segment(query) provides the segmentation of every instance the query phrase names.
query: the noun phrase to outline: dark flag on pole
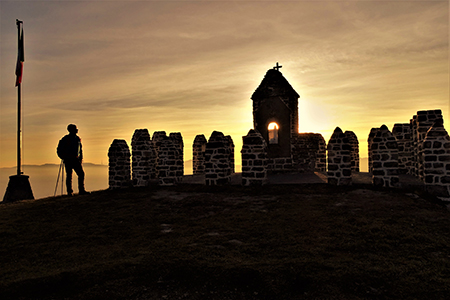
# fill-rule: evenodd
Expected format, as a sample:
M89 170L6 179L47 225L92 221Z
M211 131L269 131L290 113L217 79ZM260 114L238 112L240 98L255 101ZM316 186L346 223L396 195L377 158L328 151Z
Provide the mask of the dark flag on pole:
M24 56L24 35L23 30L22 28L21 34L19 38L18 45L18 52L16 68L15 75L16 73L16 82L15 86L17 87L18 85L22 83L23 68Z

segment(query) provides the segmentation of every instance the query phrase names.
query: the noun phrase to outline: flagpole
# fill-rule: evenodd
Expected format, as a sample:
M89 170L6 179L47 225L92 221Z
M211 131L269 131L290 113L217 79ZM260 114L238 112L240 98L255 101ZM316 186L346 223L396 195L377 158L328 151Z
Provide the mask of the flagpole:
M17 175L21 175L22 174L21 167L21 83L19 82L17 87L18 89L18 104L17 133ZM20 31L20 26L23 22L17 19L16 18L16 23L18 30L18 46L20 49L20 38L21 40Z
M18 116L17 121L18 119L17 130L17 175L21 175L22 174L21 167L21 85L19 82L18 87Z
M13 175L9 177L10 179L5 194L3 198L3 202L12 202L21 200L34 199L34 197L29 180L29 176L23 174L21 167L21 84L23 72L24 53L23 34L23 28L21 31L21 23L23 27L23 22L17 19L16 18L16 23L18 30L18 54L16 66L16 83L15 85L18 89L18 101L17 146L17 175Z

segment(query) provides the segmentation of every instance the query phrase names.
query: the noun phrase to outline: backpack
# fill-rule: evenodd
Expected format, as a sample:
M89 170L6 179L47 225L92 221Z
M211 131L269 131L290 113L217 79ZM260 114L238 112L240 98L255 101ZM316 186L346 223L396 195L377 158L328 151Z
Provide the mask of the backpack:
M66 138L64 137L62 138L61 138L58 144L57 149L57 154L60 159L65 159L66 153L67 151L66 146L67 148L67 143L64 138Z

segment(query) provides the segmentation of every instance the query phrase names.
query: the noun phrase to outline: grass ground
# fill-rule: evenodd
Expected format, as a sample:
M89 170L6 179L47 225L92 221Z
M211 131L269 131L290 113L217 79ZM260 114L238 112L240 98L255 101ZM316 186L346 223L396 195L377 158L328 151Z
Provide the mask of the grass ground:
M51 198L0 205L0 299L448 299L450 292L450 212L427 196L403 190L376 190L369 186L335 187L324 184L305 185L278 185L254 188L236 186L216 187L185 185L169 188L157 187L98 192L85 196Z

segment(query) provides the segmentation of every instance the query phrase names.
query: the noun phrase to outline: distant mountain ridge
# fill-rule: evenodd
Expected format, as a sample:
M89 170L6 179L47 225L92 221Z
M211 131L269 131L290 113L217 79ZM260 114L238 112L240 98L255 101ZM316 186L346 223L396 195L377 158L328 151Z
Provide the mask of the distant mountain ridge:
M22 165L22 168L37 167L55 167L55 166L59 167L60 164L48 163L44 163L46 164L36 165ZM85 163L84 163L83 164L84 166L97 167L108 167L108 165L106 164ZM0 169L15 169L18 167L14 166L12 167L0 167Z

